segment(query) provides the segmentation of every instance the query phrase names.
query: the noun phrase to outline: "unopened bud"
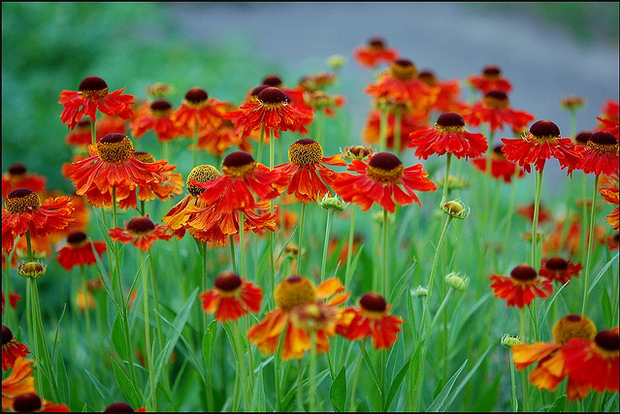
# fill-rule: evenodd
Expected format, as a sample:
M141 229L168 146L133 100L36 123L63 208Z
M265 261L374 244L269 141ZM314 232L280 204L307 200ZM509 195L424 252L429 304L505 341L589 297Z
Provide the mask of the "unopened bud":
M452 201L443 202L440 207L443 212L454 218L465 219L469 215L470 209L466 206L462 204L460 200L450 200Z
M326 193L323 197L319 203L319 205L322 209L329 210L341 211L345 210L349 203L345 203L336 196L331 198L330 193Z
M463 292L467 290L469 286L470 280L467 276L461 276L457 273L452 272L445 276L444 281L451 287L456 290Z
M35 279L45 274L47 269L47 265L43 265L41 262L27 262L20 265L17 270L18 274L23 277L29 277Z
M428 289L424 287L420 286L419 285L416 289L411 291L412 295L417 297L420 298L428 296Z
M501 344L504 346L511 347L515 345L518 345L522 343L519 337L520 336L511 336L507 334L503 334L501 340Z

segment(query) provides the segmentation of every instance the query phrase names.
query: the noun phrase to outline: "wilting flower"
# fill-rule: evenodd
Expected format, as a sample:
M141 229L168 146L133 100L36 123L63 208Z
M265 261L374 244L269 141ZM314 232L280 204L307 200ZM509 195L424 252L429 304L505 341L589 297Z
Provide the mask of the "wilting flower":
M537 297L546 298L553 292L553 286L550 280L545 277L540 277L532 267L522 264L514 268L511 272L510 276L494 275L489 278L493 282L491 286L495 298L501 298L506 300L508 306L515 306L520 309L529 304Z
M529 379L532 384L542 390L555 391L560 383L566 376L564 348L574 338L590 342L596 335L596 328L593 322L586 317L576 314L569 314L557 321L552 328L553 342L535 342L531 344L519 344L511 347L512 358L517 370L522 370L534 363L538 364L529 375ZM584 387L584 383L569 377L567 388L567 399L572 402L576 397L580 400L589 393L589 387Z
M351 307L344 310L340 315L337 329L337 333L349 340L359 340L370 336L375 349L389 349L397 339L397 335L401 330L401 326L403 322L402 318L387 314L392 306L387 304L383 296L375 293L367 293L360 298L358 307Z
M86 196L87 202L96 207L111 207L113 202L113 192L117 201L123 200L131 195L137 187L145 186L149 183L158 182L162 179L160 174L168 162L164 160L147 163L139 160L135 157L133 144L127 135L113 133L105 136L94 146L90 144L87 148L90 156L75 162L65 168L65 173L76 188L76 194L80 196Z
M109 93L109 88L104 80L95 76L90 76L82 80L77 91L73 91L63 90L60 95L60 99L59 103L63 105L63 110L60 116L62 123L67 125L72 131L84 115L88 116L91 120L96 121L96 114L97 110L110 116L117 115L126 120L132 115L131 105L135 102L133 95L123 94L125 88Z
M539 273L540 276L548 278L550 280L555 280L562 284L564 284L569 281L573 277L577 277L580 271L584 267L579 263L573 263L569 260L564 260L563 258L555 256L548 259L542 259L541 266Z
M135 248L145 251L151 248L153 243L159 240L170 240L174 235L169 233L169 227L158 224L154 224L150 219L148 213L147 215L132 218L129 222L124 222L125 230L119 227L113 228L109 230L109 235L114 242L119 241L124 244L132 243Z
M473 104L464 114L464 118L470 126L477 127L481 124L488 124L492 133L499 129L503 130L505 126L509 126L513 130L520 130L524 128L535 119L534 115L527 112L514 110L511 106L507 95L504 91L498 90L490 90L484 94L482 100Z
M385 40L379 37L373 37L368 40L366 44L358 47L353 50L353 54L356 61L362 66L372 69L381 64L390 64L398 57L399 53L397 49L387 47Z
M321 145L317 142L308 138L304 138L296 141L290 146L288 152L289 162L275 167L273 171L281 171L290 177L287 192L294 195L300 203L309 203L313 201L317 201L330 192L326 185L331 186L333 180L337 173L330 169L325 165L340 166L347 166L340 154L329 157L324 157Z
M214 289L202 293L198 296L202 299L202 306L204 311L211 314L215 312L215 319L221 322L232 321L236 320L250 312L256 313L260 310L262 299L262 289L254 284L243 279L237 275L231 272L224 272L217 276L214 283Z
M207 92L203 89L199 87L194 87L188 90L182 103L170 116L175 128L184 132L185 136L191 136L196 130L210 126L218 126L222 121L222 117L225 103L213 98L209 98Z
M338 278L330 278L317 287L307 278L300 276L292 276L279 283L274 291L274 296L277 308L268 313L259 323L251 327L247 334L248 339L264 353L275 353L282 340L281 359L286 360L302 357L304 352L312 351L312 345L307 318L311 315L303 315L304 311L316 315L329 317L330 313L324 307L331 307L345 302L348 298L349 293L343 293L344 287ZM318 354L329 351L330 346L328 338L334 335L336 324L324 321L311 329L316 342L316 350ZM326 302L316 301L328 298L334 296ZM335 314L331 314L334 318L332 322L335 322ZM307 306L315 307L308 310ZM299 322L306 320L305 324ZM284 334L284 338L280 338Z
M618 172L619 166L619 147L618 140L611 132L605 131L597 131L591 135L581 153L583 157L576 168L587 174L593 173L598 176L603 175L611 175Z
M483 93L493 90L499 90L508 93L512 90L512 86L509 80L502 75L500 68L495 65L488 65L483 68L482 74L471 75L467 78L467 82L475 89Z
M35 392L34 379L30 365L30 361L23 357L18 357L15 361L11 372L9 376L2 380L2 406L3 410L12 410L15 397L24 393Z
M528 134L520 138L512 139L504 138L500 139L506 144L502 148L507 160L516 162L528 172L531 172L531 164L534 164L536 171L542 173L546 161L552 157L557 158L562 169L567 168L567 172L570 176L575 168L576 169L581 157L575 150L573 142L570 138L561 138L560 131L556 124L547 120L539 120L531 126Z
M436 191L437 186L427 178L428 174L422 168L422 164L418 164L405 168L400 160L396 155L386 152L373 154L367 162L356 158L349 166L347 170L359 173L355 175L344 172L340 173L331 186L337 194L342 197L345 202L352 202L360 206L365 212L376 202L391 213L395 212L396 203L403 205L414 203L422 205L414 191Z
M14 366L16 360L20 357L26 357L26 355L30 353L29 349L23 344L17 341L9 328L2 324L2 370L6 371Z
M432 71L428 70L424 70L419 73L418 78L431 87L435 87L439 88L435 102L431 105L431 109L441 113L448 112L460 112L466 109L467 105L462 101L460 81L458 79L448 80L444 80L438 79Z
M18 188L27 188L37 193L41 193L45 191L47 182L47 178L34 173L28 172L25 166L20 163L14 163L8 168L7 172L2 174L2 198L5 199L10 192Z
M411 140L408 146L412 148L416 148L415 156L425 159L434 154L441 155L448 153L452 154L457 158L469 157L473 158L478 157L485 153L488 147L486 137L480 133L470 133L464 130L465 122L461 115L453 112L447 112L439 116L433 128L413 132L408 136Z
M503 144L495 146L491 155L491 176L495 179L503 179L505 183L510 183L513 178L522 178L525 174L524 170L515 163L507 160L502 150ZM487 169L488 157L484 156L470 160L473 166L480 171L486 173Z
M152 130L155 135L160 142L170 141L180 136L189 134L188 133L178 129L172 121L171 116L174 110L171 104L167 100L160 98L142 107L131 117L129 126L133 137L137 139L141 138L145 133Z
M65 270L70 271L73 267L82 265L89 266L97 262L95 255L95 251L100 258L107 249L107 244L103 241L91 241L83 231L76 231L69 234L66 239L67 245L59 249L58 252L57 260Z

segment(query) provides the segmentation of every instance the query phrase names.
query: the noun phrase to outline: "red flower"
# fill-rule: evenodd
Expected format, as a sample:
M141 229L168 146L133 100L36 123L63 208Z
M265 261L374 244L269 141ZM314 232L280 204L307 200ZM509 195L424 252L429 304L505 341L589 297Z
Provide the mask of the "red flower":
M69 271L75 266L80 266L82 265L89 266L97 262L94 251L101 258L102 254L107 251L107 246L105 242L101 241L97 241L91 242L86 235L86 234L80 231L76 231L69 234L67 238L67 245L59 249L58 252L57 260L65 270Z
M358 47L353 50L353 54L355 59L361 66L373 69L380 64L390 64L398 57L399 53L396 49L387 47L387 46L383 38L377 37L373 37L368 40L366 45Z
M92 120L89 118L85 118L77 123L76 128L68 133L65 138L66 145L81 147L92 143ZM125 134L126 130L126 121L119 116L113 116L103 115L96 123L96 140L99 141L104 136L111 133L118 133Z
M483 93L493 90L499 90L508 93L512 90L512 86L508 79L503 76L500 69L494 65L487 65L479 75L471 75L467 78L467 82L475 89Z
M613 134L617 138L615 139L620 139L619 134L619 125L620 109L619 102L616 100L607 99L604 106L601 109L602 115L596 118L600 123L597 129L607 131Z
M510 183L513 178L521 178L526 174L515 162L507 161L505 156L501 149L503 145L498 145L493 150L491 157L491 174L494 179L503 179L505 183ZM486 173L487 171L487 157L481 157L471 160L473 166L480 171Z
M27 188L37 193L41 193L45 191L47 182L47 178L34 173L28 172L25 166L20 163L14 163L8 168L7 172L2 174L2 198L5 199L10 192L17 188Z
M288 154L290 162L275 167L273 171L280 171L289 176L291 181L288 185L288 194L294 194L297 199L300 203L308 203L319 200L330 191L325 184L331 186L336 173L325 166L327 165L338 166L347 166L340 154L335 155L331 157L323 157L323 151L321 145L317 142L308 138L304 138L296 141L289 147Z
M607 223L612 226L613 230L618 230L619 226L619 207L620 196L619 198L618 172L616 172L609 176L602 176L599 180L599 192L605 201L615 205L616 207L606 218Z
M186 133L176 128L171 118L173 111L172 105L166 100L160 98L149 104L146 104L136 111L130 120L130 126L132 135L137 139L141 138L147 131L152 131L160 142L170 141Z
M228 119L230 113L236 111L234 105L226 105L227 111L223 113L223 119L219 126L212 126L199 129L197 146L198 148L218 157L224 156L228 149L237 146L241 151L252 152L252 146L248 139L238 134L232 121ZM190 148L193 149L193 144Z
M215 312L215 319L221 322L232 321L236 320L250 312L256 313L260 310L262 299L262 289L249 282L248 282L231 272L224 272L216 277L214 284L215 288L199 295L202 300L203 311L211 314Z
M19 302L23 298L18 294L10 291L9 296L9 305L14 309L16 309ZM5 302L6 302L5 296L3 290L2 293L2 313L4 313ZM4 260L5 256L3 254L3 269L5 266ZM12 263L11 265L16 267L16 263Z
M562 284L564 284L570 280L573 276L577 277L583 266L579 263L572 263L569 259L568 261L556 256L548 259L543 259L541 263L541 267L539 271L539 275L547 278L550 280L555 280Z
M70 412L69 408L64 404L57 404L53 402L42 399L34 392L28 392L16 396L13 401L13 411L20 412Z
M390 315L387 313L391 307L380 294L372 293L367 293L360 298L358 308L353 307L344 310L341 314L337 328L337 333L349 340L359 340L367 337L371 337L373 346L377 349L389 349L397 339L397 335L401 330L401 326L403 322L402 318Z
M516 162L528 172L531 172L531 164L534 164L536 171L542 172L546 161L552 157L557 158L562 169L567 168L567 172L570 176L582 157L575 151L574 146L570 138L561 138L560 131L556 124L547 120L539 120L530 127L529 133L520 138L512 139L503 138L501 139L506 145L502 148L507 160Z
M516 210L517 214L527 219L531 222L533 221L534 211L535 206L533 202L532 204L526 205L519 205ZM547 209L544 205L540 204L539 206L538 219L538 223L543 223L552 220L553 216L551 211Z
M598 176L603 175L611 175L618 172L619 166L619 147L618 140L611 132L605 131L597 131L592 134L588 140L586 145L581 152L583 157L576 168L582 170L587 174L593 173Z
M431 105L431 109L438 111L441 113L448 112L460 112L465 110L467 106L462 100L461 96L461 88L459 79L447 80L438 79L432 71L428 70L424 70L419 73L418 78L429 86L439 88L439 90L435 102Z
M35 392L34 382L35 382L30 365L30 361L23 357L18 357L15 362L11 372L9 376L2 380L2 406L3 410L13 410L14 399L18 396L25 393Z
M553 286L550 280L546 278L538 276L536 272L532 267L525 265L519 265L512 270L510 276L494 275L489 279L493 282L491 286L495 298L501 298L506 300L508 306L515 306L520 309L529 304L538 296L542 298L547 298L553 291Z
M510 107L509 100L505 92L498 90L487 91L482 100L474 104L469 110L465 112L464 118L469 125L476 127L483 123L488 124L492 133L499 129L503 130L505 125L510 127L514 130L520 130L524 128L536 118L533 115L524 111L516 111Z
M30 353L29 349L23 344L17 341L8 327L2 325L2 370L6 371L10 369L15 365L15 361L20 357L26 357L26 355Z
M134 217L128 222L124 222L125 229L118 227L110 229L109 234L113 241L119 241L125 244L132 243L134 247L144 251L149 250L154 242L161 240L170 240L174 235L168 233L169 228L152 222L147 214L146 216Z
M218 126L221 122L224 109L225 103L213 98L209 98L207 92L203 89L199 87L193 87L187 92L183 101L180 106L169 116L177 130L184 131L184 135L189 136L193 135L196 128L199 129L211 126Z
M405 168L398 157L391 153L383 152L374 154L366 161L354 159L347 169L359 174L355 175L344 172L340 173L331 186L336 193L342 197L345 202L352 202L360 206L363 211L368 211L375 201L384 208L393 213L397 202L400 206L414 203L422 205L414 191L437 191L437 186L425 177L429 176L422 168L422 164L418 164Z
M438 117L436 122L434 128L412 132L409 136L411 140L408 146L411 148L417 148L415 154L418 158L427 159L432 154L442 155L447 152L452 154L458 158L469 157L473 158L478 157L485 153L488 147L485 136L480 133L470 133L464 130L465 122L462 116L453 112L447 112Z
M117 115L126 120L132 115L131 105L135 102L132 95L123 94L125 88L109 93L109 88L103 79L93 76L89 76L80 83L78 91L73 91L63 90L60 95L60 99L59 103L63 105L63 110L60 116L62 123L67 125L72 131L84 115L88 116L95 122L97 110L110 116Z

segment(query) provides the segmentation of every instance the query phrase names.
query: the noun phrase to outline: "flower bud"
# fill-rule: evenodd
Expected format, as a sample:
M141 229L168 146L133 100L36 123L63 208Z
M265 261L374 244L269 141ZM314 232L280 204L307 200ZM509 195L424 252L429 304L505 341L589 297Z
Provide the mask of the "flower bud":
M465 276L461 277L458 273L452 272L445 276L444 281L451 287L456 290L463 292L467 290L469 286L470 280L469 278Z
M462 204L460 200L450 200L452 201L443 202L440 207L443 212L454 218L465 219L469 215L470 209L466 205Z
M326 193L323 197L319 203L319 205L322 209L329 210L341 211L345 210L349 203L345 203L336 196L331 198L329 193Z
M501 344L504 346L511 347L515 345L518 345L522 343L519 337L520 336L511 336L507 334L504 334L501 339Z
M422 298L428 296L428 289L424 287L420 286L419 285L416 289L411 291L412 295L418 297L418 298Z
M34 262L27 262L23 263L18 267L17 271L20 276L25 277L29 277L35 279L40 277L45 274L47 269L47 265L43 265L41 262L37 262L33 261Z

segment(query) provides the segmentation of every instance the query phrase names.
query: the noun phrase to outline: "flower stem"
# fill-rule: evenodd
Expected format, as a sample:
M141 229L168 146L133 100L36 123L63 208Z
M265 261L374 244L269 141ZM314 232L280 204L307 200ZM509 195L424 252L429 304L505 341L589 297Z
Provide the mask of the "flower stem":
M299 241L298 245L297 264L297 274L301 274L303 253L302 253L305 222L306 210L306 203L302 203L301 210L300 224Z
M346 266L345 279L345 286L348 287L352 276L351 269L350 270L353 251L354 234L355 224L355 215L356 209L354 205L351 205L352 210L351 214L350 223L349 237L348 244L348 249Z
M197 146L198 138L198 132L199 128L198 126L198 122L196 119L194 127L193 145L192 160L192 164L193 168L197 166L197 158L198 144Z
M387 107L382 107L381 111L380 122L379 150L379 152L384 152L387 147L387 138L388 116L388 111Z
M317 401L316 397L318 392L317 387L316 379L317 375L317 355L316 336L316 332L312 331L310 335L311 337L311 348L309 368L309 412L317 412Z
M147 264L144 251L140 250L140 263L143 293L144 328L146 358L149 372L149 381L151 389L151 398L152 410L157 411L156 387L154 374L153 361L150 332L150 310L148 298L149 294L148 279L148 274L146 268Z
M240 255L241 269L240 269L242 277L247 277L245 262L245 254L244 231L244 213L241 211L239 211L239 245Z
M531 267L538 271L540 262L537 258L537 247L538 243L537 228L539 213L539 209L541 196L542 178L543 173L542 170L536 174L536 192L535 199L533 220L532 225L532 239L531 262Z
M350 397L350 406L349 411L355 411L355 392L363 359L365 344L366 339L365 338L359 341L358 340L360 347L360 351L358 359L353 377L351 384Z
M387 295L389 287L387 281L387 253L388 231L388 211L384 207L383 214L382 251L382 296L387 299L388 299Z
M394 122L393 133L394 140L393 147L394 153L398 156L400 156L401 148L401 140L402 118L402 109L401 105L397 105L395 108Z
M586 312L588 299L588 283L591 267L591 262L593 239L593 234L595 217L596 201L599 177L597 174L595 177L590 216L587 251L586 262L585 275L583 281L583 294L581 314L585 316Z
M85 306L84 307L85 320L87 337L89 351L93 351L93 347L91 330L90 313L90 309L88 301L88 295L86 275L85 268L85 264L80 264L80 269L82 285L82 289L84 301Z
M92 144L95 145L96 145L97 141L96 136L96 123L95 119L91 119L91 132Z
M335 210L329 209L327 211L326 230L323 251L320 277L321 283L325 281L326 266L328 249L329 243L329 239L331 227L331 223L334 211Z

